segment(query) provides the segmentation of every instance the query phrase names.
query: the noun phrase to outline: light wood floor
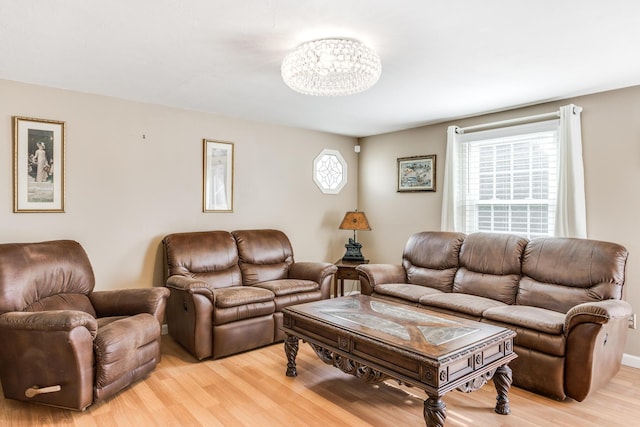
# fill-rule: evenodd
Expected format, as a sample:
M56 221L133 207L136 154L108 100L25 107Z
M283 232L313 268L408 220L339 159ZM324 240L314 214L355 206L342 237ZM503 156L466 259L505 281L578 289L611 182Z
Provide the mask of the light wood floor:
M163 361L151 375L108 401L94 405L82 413L0 399L0 425L23 426L229 426L425 426L422 413L424 394L421 390L403 388L392 382L375 385L367 384L319 361L308 345L301 345L297 360L299 377L289 378L284 375L286 362L282 343L220 360L198 362L168 337L163 336ZM559 402L513 387L510 394L512 414L505 417L494 413L495 391L491 383L474 393L449 392L444 398L447 408L447 426L544 426L548 425L589 427L640 425L640 370L624 366L617 376L605 387L581 403L570 400Z

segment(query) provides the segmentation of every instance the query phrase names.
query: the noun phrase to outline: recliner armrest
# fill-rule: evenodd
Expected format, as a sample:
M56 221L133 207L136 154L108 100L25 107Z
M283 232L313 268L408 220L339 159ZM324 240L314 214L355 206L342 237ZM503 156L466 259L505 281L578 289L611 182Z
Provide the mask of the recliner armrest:
M567 315L565 323L566 346L565 361L564 388L566 395L579 402L583 400L591 393L604 385L618 372L626 343L629 316L632 312L631 307L626 301L618 300L605 300L580 304L570 309Z
M337 270L337 268L334 264L326 262L294 262L290 267L288 273L288 278L294 279L309 280L315 282L320 286L321 298L324 299L330 298L331 288L331 282Z
M180 275L174 275L167 278L166 287L186 291L192 294L200 294L206 296L213 301L215 294L207 282L189 277Z
M326 262L296 262L290 266L288 276L293 279L310 280L320 284L323 282L326 277L336 273L338 268L334 264Z
M77 410L83 410L93 402L94 369L94 357L93 344L97 336L97 321L92 315L82 311L72 310L52 310L37 312L8 312L0 315L0 342L4 343L4 347L0 354L0 377L5 398L38 403ZM52 393L32 394L34 386L46 389L51 388Z
M376 285L390 283L406 283L407 281L406 271L402 265L382 264L362 264L355 267L359 274L361 286L361 292L366 295L372 295Z
M568 335L573 328L579 324L584 323L591 323L604 324L613 319L618 319L622 318L626 320L632 313L632 307L627 301L610 299L602 301L585 303L577 305L572 308L567 312L565 322L565 335Z
M97 333L97 321L93 316L83 311L69 310L50 310L52 311L32 312L8 312L0 315L0 328L5 329L16 330L50 332L66 331L70 331L78 327L85 327L94 339Z
M95 309L98 317L119 316L129 316L144 313L148 313L154 316L161 323L163 319L166 305L166 301L169 295L169 290L163 287L156 287L152 288L122 289L115 290L96 291L89 294L89 298Z

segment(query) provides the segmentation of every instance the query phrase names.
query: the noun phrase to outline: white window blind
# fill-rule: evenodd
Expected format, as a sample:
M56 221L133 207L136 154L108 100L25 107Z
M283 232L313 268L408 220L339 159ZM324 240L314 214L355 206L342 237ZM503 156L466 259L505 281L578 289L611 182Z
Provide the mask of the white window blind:
M458 135L457 139L459 158L457 185L456 216L457 229L466 233L482 231L515 233L530 238L553 235L557 200L557 177L559 120L541 122Z

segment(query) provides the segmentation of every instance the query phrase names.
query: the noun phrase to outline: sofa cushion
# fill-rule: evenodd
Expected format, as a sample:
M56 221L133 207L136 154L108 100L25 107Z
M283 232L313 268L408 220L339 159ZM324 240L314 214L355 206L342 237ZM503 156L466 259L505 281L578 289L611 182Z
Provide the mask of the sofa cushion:
M488 319L530 329L541 332L552 334L562 334L564 328L565 314L541 308L528 306L512 305L510 306L495 307L484 311L483 316Z
M539 282L528 277L522 277L520 281L516 304L521 305L547 309L557 312L565 313L574 306L592 299L589 288L579 288L556 284Z
M268 290L255 287L243 286L236 286L216 289L214 293L215 303L213 310L213 324L217 326L234 322L246 319L255 318L275 313L274 293Z
M319 290L319 284L313 281L298 279L283 279L279 280L274 280L257 283L253 285L253 287L266 289L272 292L276 297L293 294L309 292Z
M264 289L271 291L275 296L274 300L275 306L275 311L279 312L284 308L292 305L315 301L322 299L322 297L319 284L311 280L295 279L283 279L281 280L273 280L254 284L252 287Z
M213 312L213 325L218 326L232 323L247 319L261 318L266 316L271 317L275 311L275 302L271 299L270 301L256 302L229 307L214 307Z
M494 321L485 318L480 320L482 322L506 328L515 331L517 335L514 340L514 347L522 350L533 351L537 353L544 354L556 357L564 357L566 349L566 336L563 334L550 334L527 328L518 326L512 324Z
M224 308L241 306L248 304L272 301L274 297L274 293L268 290L255 287L241 286L235 286L233 287L229 287L216 289L214 293L215 303L216 307Z
M466 237L460 251L460 267L455 276L453 287L453 292L469 294L494 299L507 304L514 304L516 300L516 295L521 272L521 259L528 240L525 238L509 234L493 233L473 233Z
M238 253L235 241L231 233L224 231L208 231L204 232L190 232L170 234L163 239L167 276L180 275L204 281L212 288L216 288L241 285L241 275L238 263Z
M505 304L499 301L493 299L461 293L441 293L437 294L426 295L420 298L419 302L422 306L442 308L448 310L457 311L477 317L481 317L486 310L490 308L505 306Z
M522 265L522 278L516 304L540 307L564 313L579 303L602 301L608 299L621 299L625 277L625 269L628 252L626 248L614 243L583 239L561 238L542 238L532 240L525 249Z
M465 237L464 233L446 232L420 232L410 236L403 253L402 265L405 269L408 283L427 286L446 292L451 292L453 285L453 281L458 265L459 252Z
M566 338L563 333L565 316L561 313L534 307L513 305L493 308L485 311L482 321L511 329L517 333L514 344L518 346L555 356L564 357L566 345Z
M284 308L293 305L322 300L322 296L320 290L318 290L278 296L274 299L275 307L275 311L280 312Z
M239 259L239 266L241 270L244 285L253 285L260 282L287 278L290 266L294 263L293 250L290 242L287 236L279 230L262 229L260 230L237 230L232 232L237 244Z
M441 294L442 291L429 287L412 284L398 284L390 283L388 284L383 284L375 286L375 293L378 295L389 296L417 303L419 302L420 298L426 295Z

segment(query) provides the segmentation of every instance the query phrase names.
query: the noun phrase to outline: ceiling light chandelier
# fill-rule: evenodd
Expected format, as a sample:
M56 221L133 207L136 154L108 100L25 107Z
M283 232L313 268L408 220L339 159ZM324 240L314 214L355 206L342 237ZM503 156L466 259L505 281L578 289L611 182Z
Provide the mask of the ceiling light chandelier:
M288 54L283 60L281 71L284 82L293 90L303 94L322 96L337 96L353 94L366 90L377 82L381 73L381 64L379 56L372 50L357 40L329 38L303 43Z

